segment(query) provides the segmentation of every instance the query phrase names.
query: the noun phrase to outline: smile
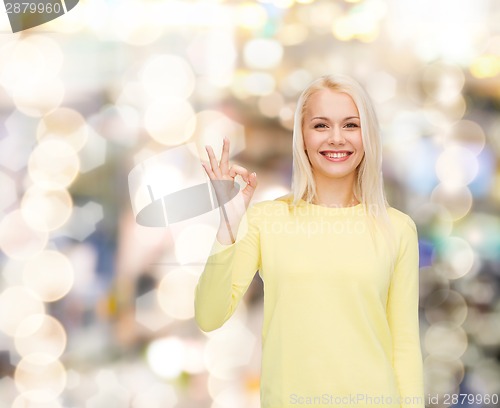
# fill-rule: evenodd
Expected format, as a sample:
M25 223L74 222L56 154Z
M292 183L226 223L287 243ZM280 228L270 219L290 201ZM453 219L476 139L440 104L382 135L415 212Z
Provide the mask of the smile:
M341 152L320 152L327 160L332 161L342 161L347 160L347 158L354 152L343 151Z

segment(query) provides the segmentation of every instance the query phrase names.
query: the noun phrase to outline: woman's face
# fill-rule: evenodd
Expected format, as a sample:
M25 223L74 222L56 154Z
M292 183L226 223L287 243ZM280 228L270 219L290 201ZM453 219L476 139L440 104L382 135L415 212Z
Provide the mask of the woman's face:
M303 132L305 148L315 177L337 179L349 177L355 180L356 169L363 159L364 153L358 109L350 96L344 93L333 91L329 89L322 89L314 93L309 97L303 119Z

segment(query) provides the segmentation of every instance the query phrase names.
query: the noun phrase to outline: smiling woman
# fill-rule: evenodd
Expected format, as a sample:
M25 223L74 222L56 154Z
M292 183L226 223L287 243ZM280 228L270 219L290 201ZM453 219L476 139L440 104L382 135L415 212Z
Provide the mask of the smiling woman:
M342 76L324 76L312 83L300 96L294 120L292 194L248 206L258 183L256 174L228 162L229 141L225 141L219 164L211 148L207 147L210 162L203 165L214 185L230 189L232 183L217 183L221 180L233 181L239 174L248 184L232 201L240 205L222 206L221 224L210 256L195 291L195 319L202 330L211 331L221 327L233 314L257 271L264 282L264 317L262 329L262 362L260 388L262 408L317 407L335 403L345 407L424 408L423 373L419 336L418 309L418 251L416 226L411 217L387 205L382 184L381 165L381 146L376 117L369 98L361 86L350 78ZM217 196L229 193L219 190Z
M352 98L347 94L327 89L322 89L311 95L304 107L303 127L305 150L314 173L318 194L317 203L329 206L336 205L344 207L359 203L353 195L353 187L356 176L356 170L364 156L361 128L358 110ZM342 202L333 202L336 198Z

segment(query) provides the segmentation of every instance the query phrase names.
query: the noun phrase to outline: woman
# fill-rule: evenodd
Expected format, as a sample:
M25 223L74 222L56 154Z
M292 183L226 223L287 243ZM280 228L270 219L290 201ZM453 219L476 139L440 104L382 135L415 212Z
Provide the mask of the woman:
M293 144L293 170L292 193L284 197L251 205L242 219L242 207L247 208L257 185L256 175L239 166L230 166L228 162L229 141L225 141L219 164L211 148L207 147L210 162L202 164L216 187L216 195L221 201L228 192L221 188L239 175L248 183L239 196L241 206L222 206L223 217L212 252L196 289L195 307L196 321L203 331L217 329L232 315L258 269L264 284L264 318L262 330L261 404L263 408L306 407L424 407L422 360L419 337L418 310L418 251L416 226L409 216L387 205L383 189L381 171L381 145L376 116L368 96L358 83L346 76L323 76L311 84L300 96L295 116Z

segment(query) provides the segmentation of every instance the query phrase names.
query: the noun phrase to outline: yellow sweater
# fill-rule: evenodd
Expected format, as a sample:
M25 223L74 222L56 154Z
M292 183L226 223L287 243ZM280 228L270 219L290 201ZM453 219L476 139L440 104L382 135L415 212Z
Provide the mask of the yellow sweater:
M423 374L418 321L418 250L416 226L409 216L393 208L387 208L396 236L397 250L391 262L390 252L385 245L374 247L363 205L344 208L332 208L302 202L294 208L286 198L255 204L249 208L238 232L237 243L223 246L216 239L204 271L200 277L195 294L195 319L203 331L217 330L232 315L257 271L264 282L264 317L262 329L262 356L260 386L261 408L321 407L424 408ZM383 235L378 235L377 243L384 244Z

